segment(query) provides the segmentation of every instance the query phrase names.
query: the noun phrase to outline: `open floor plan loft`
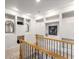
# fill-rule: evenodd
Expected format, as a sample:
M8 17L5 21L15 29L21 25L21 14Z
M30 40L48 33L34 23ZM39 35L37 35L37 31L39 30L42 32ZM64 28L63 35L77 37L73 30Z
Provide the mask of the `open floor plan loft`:
M8 59L74 59L74 7L73 2L75 1L71 0L6 0L5 3L5 58Z

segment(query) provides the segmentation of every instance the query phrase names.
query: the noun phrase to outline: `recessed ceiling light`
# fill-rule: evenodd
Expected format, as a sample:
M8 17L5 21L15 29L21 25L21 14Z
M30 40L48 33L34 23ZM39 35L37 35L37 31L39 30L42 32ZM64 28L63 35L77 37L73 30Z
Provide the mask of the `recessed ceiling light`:
M15 7L11 8L16 11L19 11L19 9Z
M36 0L37 3L41 1L40 0Z

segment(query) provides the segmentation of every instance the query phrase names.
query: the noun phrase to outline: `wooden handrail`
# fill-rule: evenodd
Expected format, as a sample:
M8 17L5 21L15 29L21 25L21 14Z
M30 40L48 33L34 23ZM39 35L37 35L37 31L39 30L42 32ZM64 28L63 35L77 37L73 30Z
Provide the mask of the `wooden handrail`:
M68 59L64 57L59 55L58 54L47 50L36 45L30 43L23 40L22 39L22 43L19 44L27 44L31 46L33 48L37 50L39 50L39 52L42 52L49 55L50 56L55 58L56 59ZM20 49L20 53L22 53L21 51ZM21 56L22 54L19 55Z
M42 35L36 34L36 38L38 41L38 39L42 40L40 38L48 40L52 40L65 43L72 44L74 44L74 41L71 42L69 41L58 39L51 38L45 37Z
M67 41L58 39L48 38L46 37L43 39L52 40L65 43L72 44L74 44L74 42Z
M42 40L42 44L44 45L43 49L44 48L50 51L53 50L55 51L52 51L58 53L56 54L60 53L61 57L63 53L63 58L66 54L67 59L69 59L69 57L72 59L73 57L73 52L74 44L74 40L72 41L65 40L52 38L45 37L42 35L37 34L36 37L36 42L38 46L42 47L42 45L40 45ZM70 52L70 57L69 55ZM65 51L66 49L66 53ZM52 48L52 46L53 46L53 47ZM70 51L69 52L69 50L70 50Z
M43 52L43 53L48 55L49 56L54 57L56 59L68 59L68 45L69 43L71 46L71 52L72 50L72 46L73 44L74 46L74 41L71 42L71 41L60 40L61 39L57 40L59 39L56 39L45 37L42 35L36 35L36 44L33 44L29 42L27 42L23 40L19 41L22 42L20 44L24 44L28 45L37 50L39 50L39 52ZM64 50L64 48L65 47L63 47L66 42L67 45L67 54L66 52L67 56L67 57L65 57L63 56L65 55L61 56L61 52L59 55L57 52L46 49L40 46L39 47L38 41L40 40L44 40L42 39L49 41L47 42L52 41L50 42L54 41L55 43L55 41L61 43L62 43L61 49L62 47L63 49L64 52ZM20 48L20 56L22 57L22 50ZM71 54L71 59L72 59L72 52ZM58 44L57 46L59 46ZM52 47L54 47L53 45ZM65 53L63 52L63 54ZM61 44L60 43L60 45L61 45ZM22 45L20 45L20 46L21 46ZM58 49L58 48L57 47L57 49ZM22 59L23 58L21 58L21 59Z

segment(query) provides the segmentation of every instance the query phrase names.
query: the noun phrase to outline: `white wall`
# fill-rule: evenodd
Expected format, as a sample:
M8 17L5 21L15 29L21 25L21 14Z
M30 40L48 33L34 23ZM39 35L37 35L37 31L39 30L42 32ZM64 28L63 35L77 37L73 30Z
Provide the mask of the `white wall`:
M74 22L73 21L73 17L71 18L63 19L63 22L61 17L60 17L56 20L46 21L45 15L42 16L44 16L43 19L44 17L44 22L38 23L35 22L35 18L33 16L30 23L30 32L28 32L30 33L26 32L26 25L20 26L21 25L16 25L16 29L15 33L10 33L9 35L9 33L5 35L6 46L6 50L8 48L14 47L18 45L16 41L17 41L17 36L20 35L25 35L25 39L28 40L32 41L30 42L34 41L35 37L33 36L36 34L44 34L42 35L46 34L46 28L45 23L53 22L59 22L59 30L57 31L59 31L58 35L60 38L64 37L65 38L69 38L73 39L74 35L73 37L73 26ZM57 9L57 13L60 15L63 13L61 12L65 12L72 11L73 10L72 5L68 5L68 6L61 8ZM19 16L17 15L22 16L22 14L15 12L11 10L7 10L6 8L6 13L12 14L17 16ZM52 13L53 13L53 12L52 11ZM15 18L15 20L16 20L16 19ZM72 20L72 21L71 22L71 20ZM52 24L53 24L54 23L52 23Z
M60 34L62 38L67 38L74 39L74 18L72 17L68 18L66 18L62 20L61 33L62 34Z
M11 34L8 33L6 34L5 35L5 47L6 49L16 47L17 45L17 38L15 33L9 33Z
M37 21L33 18L31 21L30 28L30 33L31 31L32 35L39 34L45 35L45 26L44 22L35 22Z
M15 22L14 21L15 25L15 32L13 33L5 33L5 49L16 48L14 47L18 46L17 41L17 36L22 35L23 35L28 38L30 36L29 33L26 32L26 27L25 22L26 24L26 18L23 17L24 19L24 25L17 25L17 16L21 16L22 17L22 15L14 11L6 9L6 13L11 14L15 16L15 20L14 18ZM5 20L6 20L6 19L5 18Z
M21 25L17 25L15 24L15 32L14 33L7 33L5 34L5 47L6 49L12 48L18 46L18 44L17 44L17 36L19 36L19 35L24 35L25 29L24 29L25 28L24 25L22 26ZM16 22L15 22L16 23Z
M36 33L39 34L45 35L45 25L42 21L41 23L36 23Z
M59 18L54 20L53 19L49 21L46 21L46 18L43 14L44 22L38 23L35 22L35 19L32 20L31 30L33 30L31 32L35 34L37 33L40 34L46 34L46 29L45 31L46 28L45 23L50 23L51 21L53 25L55 21L56 22L59 22L58 34L57 37L60 38L65 38L74 39L74 24L73 26L74 22L74 17L66 18L62 19L62 15L61 17L62 13L66 12L73 11L73 5L71 5L73 4L69 5L57 10L58 14L59 14ZM52 11L52 13L53 13L53 12Z

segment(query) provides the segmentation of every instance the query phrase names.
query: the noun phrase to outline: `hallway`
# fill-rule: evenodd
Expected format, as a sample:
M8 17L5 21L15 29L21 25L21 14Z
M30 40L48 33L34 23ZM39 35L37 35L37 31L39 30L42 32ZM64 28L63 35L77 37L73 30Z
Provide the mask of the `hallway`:
M5 55L6 59L74 59L74 51L73 53L74 49L74 0L5 0L5 53L6 53ZM21 47L21 44L25 44L23 45Z

